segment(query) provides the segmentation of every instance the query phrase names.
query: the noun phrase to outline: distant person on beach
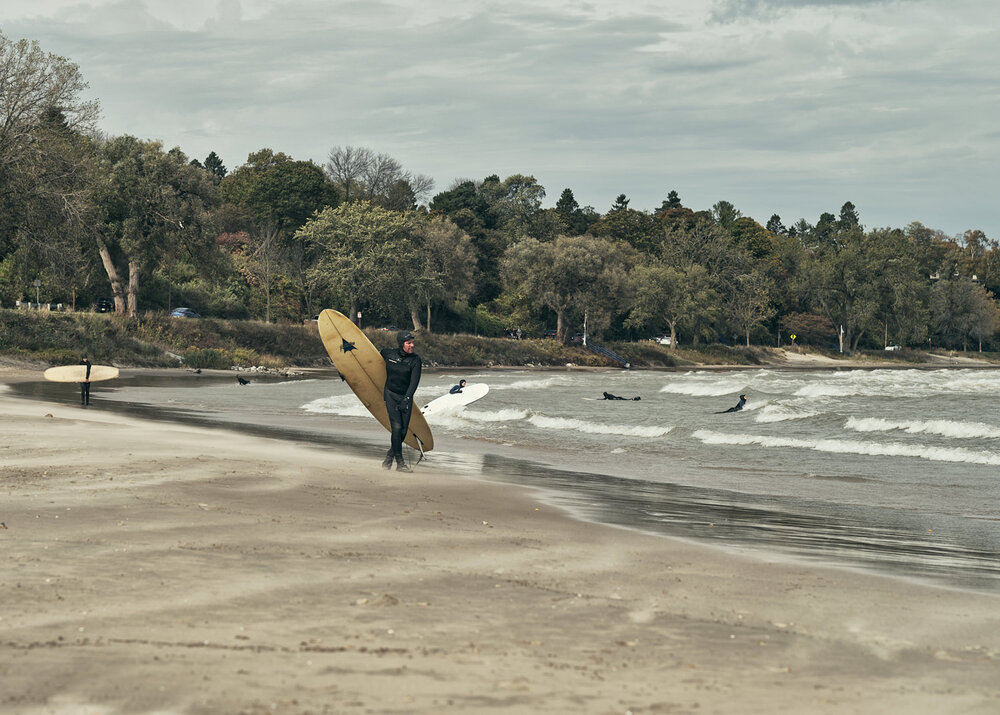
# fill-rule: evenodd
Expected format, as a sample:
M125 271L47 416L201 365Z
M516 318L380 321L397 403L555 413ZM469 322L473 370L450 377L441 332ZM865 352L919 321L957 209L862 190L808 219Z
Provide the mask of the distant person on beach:
M603 400L618 400L635 401L639 401L642 397L637 396L633 398L627 398L615 395L608 392L603 392Z
M466 380L461 379L457 385L455 385L450 389L449 394L454 394L461 393L466 385Z
M717 412L717 414L721 414L735 412L742 410L747 400L746 394L741 394L738 403L734 406L724 411Z
M390 448L382 464L383 468L390 469L395 460L397 471L409 472L413 470L404 461L402 447L407 432L412 411L412 400L419 383L422 367L422 360L414 351L414 335L408 331L404 330L397 333L397 348L385 348L380 353L386 364L386 378L384 390L384 398L390 424L391 439Z
M92 365L87 355L84 355L79 364L86 366L85 378L84 381L80 382L81 398L81 406L88 406L90 398L90 375Z

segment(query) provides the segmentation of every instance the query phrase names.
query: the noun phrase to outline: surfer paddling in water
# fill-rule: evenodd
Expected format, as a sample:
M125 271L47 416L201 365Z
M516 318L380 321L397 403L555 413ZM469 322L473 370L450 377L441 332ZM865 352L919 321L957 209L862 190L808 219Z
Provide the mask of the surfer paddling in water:
M734 406L724 411L717 412L716 414L721 414L734 412L741 411L747 400L746 394L741 394L738 403Z
M456 394L461 393L466 385L466 380L461 379L457 385L455 385L450 389L449 394Z
M403 459L402 446L408 430L412 408L412 400L420 380L422 365L421 359L414 351L414 336L408 330L397 333L397 348L385 348L380 353L386 364L386 378L384 390L384 398L390 424L391 445L382 464L383 468L390 469L395 461L397 471L411 472L412 470Z

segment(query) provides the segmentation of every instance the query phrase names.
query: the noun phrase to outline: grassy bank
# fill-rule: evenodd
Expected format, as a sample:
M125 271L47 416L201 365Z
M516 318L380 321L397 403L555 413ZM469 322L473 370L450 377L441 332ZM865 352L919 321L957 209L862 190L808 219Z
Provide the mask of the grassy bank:
M74 363L87 353L93 362L128 367L185 367L222 369L261 366L277 369L294 366L315 367L331 365L314 324L270 324L254 321L173 318L160 314L148 314L133 320L110 314L32 312L0 309L0 355L45 366ZM468 334L419 334L417 351L429 366L531 366L552 367L570 365L597 367L618 365L580 346L559 344L555 340L487 338ZM671 349L645 340L641 342L600 343L635 367L678 368L712 365L783 365L785 354L769 348L710 345L694 349L686 347ZM861 366L875 362L904 365L927 363L932 357L922 350L887 353L872 351L848 359L833 353L825 355L847 365ZM395 345L395 332L365 330L378 348ZM969 353L970 358L992 359L997 356Z

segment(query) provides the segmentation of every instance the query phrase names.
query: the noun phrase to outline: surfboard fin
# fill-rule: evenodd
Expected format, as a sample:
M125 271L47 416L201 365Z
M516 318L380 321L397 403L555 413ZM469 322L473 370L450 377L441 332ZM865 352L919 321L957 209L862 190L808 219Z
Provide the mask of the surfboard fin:
M423 448L423 444L419 437L415 433L411 433L415 440L419 446L420 455L417 460L416 464L419 464L425 458L425 454Z
M342 338L342 351L345 353L356 349L356 346L352 343Z

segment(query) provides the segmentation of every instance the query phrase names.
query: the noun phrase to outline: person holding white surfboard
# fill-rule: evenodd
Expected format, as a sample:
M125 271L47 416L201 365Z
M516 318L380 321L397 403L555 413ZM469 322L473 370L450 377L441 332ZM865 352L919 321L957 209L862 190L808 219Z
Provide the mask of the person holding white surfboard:
M466 379L460 379L459 384L455 385L450 389L449 394L456 394L461 393L466 385Z
M422 361L414 351L414 335L408 331L404 330L397 333L397 348L387 348L380 351L386 365L386 380L383 394L390 424L390 448L382 464L383 468L390 469L395 461L397 471L408 472L412 471L403 458L402 445L408 429L412 408L412 400L420 381L422 366Z

